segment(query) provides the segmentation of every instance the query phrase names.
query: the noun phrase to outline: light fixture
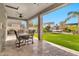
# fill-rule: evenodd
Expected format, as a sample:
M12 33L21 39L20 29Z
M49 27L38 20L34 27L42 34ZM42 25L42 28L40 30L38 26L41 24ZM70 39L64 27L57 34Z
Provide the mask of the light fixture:
M19 9L19 7L15 7L7 5L4 6L6 7L17 10Z

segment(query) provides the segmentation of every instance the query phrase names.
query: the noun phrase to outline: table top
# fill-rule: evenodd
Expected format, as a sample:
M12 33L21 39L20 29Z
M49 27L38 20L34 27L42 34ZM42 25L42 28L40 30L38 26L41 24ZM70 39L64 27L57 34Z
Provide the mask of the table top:
M29 35L29 33L19 33L18 35L20 36Z

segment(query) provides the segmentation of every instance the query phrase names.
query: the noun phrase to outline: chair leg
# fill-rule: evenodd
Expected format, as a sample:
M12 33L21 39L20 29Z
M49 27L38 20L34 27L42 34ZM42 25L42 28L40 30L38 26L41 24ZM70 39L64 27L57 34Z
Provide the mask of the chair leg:
M34 43L32 40L32 45Z
M20 39L19 42L18 46L20 47Z
M34 43L33 40L33 36L32 39L32 45Z
M16 43L16 47L18 47L19 49L20 45L20 39L18 43Z
M24 40L24 44L26 44L26 40Z

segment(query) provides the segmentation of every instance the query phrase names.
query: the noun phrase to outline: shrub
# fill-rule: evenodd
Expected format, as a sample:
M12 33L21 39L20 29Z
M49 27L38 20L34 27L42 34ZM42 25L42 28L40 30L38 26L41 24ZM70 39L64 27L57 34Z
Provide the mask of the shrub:
M46 26L46 28L45 28L47 32L50 32L50 28L52 28L50 26Z
M73 31L67 28L65 28L66 33L67 32L70 32Z
M43 28L43 32L47 32L46 28Z

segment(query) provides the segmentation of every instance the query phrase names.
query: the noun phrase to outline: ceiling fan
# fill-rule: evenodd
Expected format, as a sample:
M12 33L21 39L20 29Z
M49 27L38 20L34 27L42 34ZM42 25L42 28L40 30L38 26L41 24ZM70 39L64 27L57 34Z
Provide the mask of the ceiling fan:
M21 19L23 17L21 13L20 12L19 16Z
M17 12L19 16L17 17L22 18L23 18L23 14L18 12Z

